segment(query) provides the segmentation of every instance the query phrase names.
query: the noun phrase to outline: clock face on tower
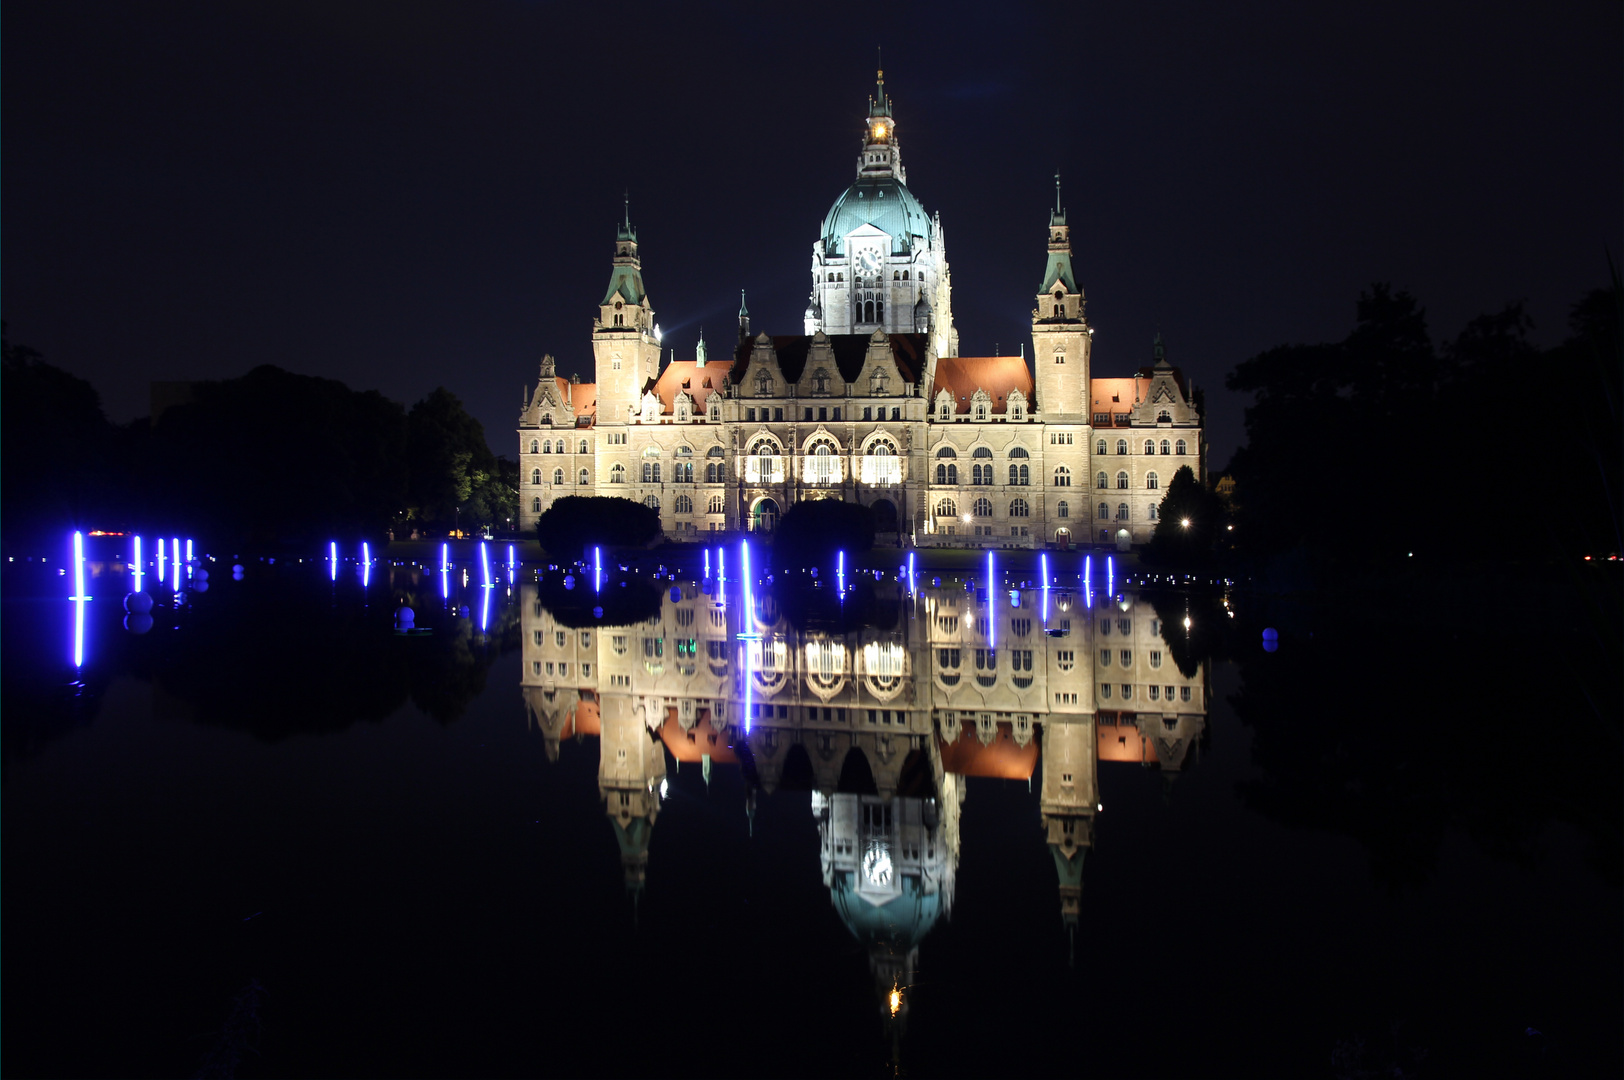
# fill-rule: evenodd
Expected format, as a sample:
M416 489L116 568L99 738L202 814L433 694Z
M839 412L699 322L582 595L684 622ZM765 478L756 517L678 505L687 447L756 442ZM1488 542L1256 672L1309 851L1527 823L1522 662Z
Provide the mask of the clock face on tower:
M870 248L862 250L857 254L856 259L859 268L867 273L875 273L879 268L881 261L879 251Z
M869 846L863 857L862 868L865 875L873 885L882 886L889 884L892 876L892 862L885 844L874 843Z

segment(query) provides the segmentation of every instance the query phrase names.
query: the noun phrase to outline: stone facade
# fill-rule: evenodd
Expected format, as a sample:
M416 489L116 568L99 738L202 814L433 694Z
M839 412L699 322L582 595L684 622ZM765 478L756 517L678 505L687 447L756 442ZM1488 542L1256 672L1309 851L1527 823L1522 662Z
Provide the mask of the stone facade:
M921 545L1039 546L1128 545L1148 541L1164 488L1181 465L1205 479L1201 420L1190 388L1156 341L1151 362L1120 378L1092 376L1093 333L1074 271L1069 226L1058 193L1049 217L1044 277L1033 307L1031 356L960 357L942 223L927 216L906 187L891 107L881 81L869 109L855 183L834 203L813 248L811 294L801 335L751 334L748 310L741 304L738 332L714 361L701 338L692 360L664 357L629 215L617 230L610 282L591 333L596 382L584 384L559 377L552 356L543 359L537 387L524 393L519 424L521 521L529 528L556 497L611 494L657 506L669 538L698 540L717 532L770 531L789 506L805 498L838 498L872 507L880 536Z

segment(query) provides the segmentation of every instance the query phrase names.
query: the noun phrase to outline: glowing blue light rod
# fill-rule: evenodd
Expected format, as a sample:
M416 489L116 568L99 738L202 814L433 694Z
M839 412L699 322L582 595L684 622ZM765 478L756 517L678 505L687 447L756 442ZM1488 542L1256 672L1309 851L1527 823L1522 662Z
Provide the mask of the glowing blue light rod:
M441 572L445 573L449 572L450 568L448 549L448 544L442 543L442 561Z
M133 560L132 565L134 573L134 592L141 592L142 564L142 547L140 535L134 535L133 540Z
M482 566L483 582L483 587L489 588L491 585L489 564L487 546L483 539L480 544L480 550Z
M1107 593L1108 597L1114 597L1114 565L1113 558L1108 555L1107 560Z
M370 566L371 562L370 555L369 546L367 542L363 541L362 548L363 574L363 588L369 587L370 581Z
M193 540L189 537L186 542L186 560L188 563L192 563L194 557L193 552Z
M171 537L171 548L172 556L170 563L173 575L173 587L175 592L180 592L180 581L182 565L180 557L180 547L178 539Z
M165 567L165 561L166 552L164 539L160 537L157 542L158 546L157 553L157 573L161 584L165 580L166 576Z
M74 661L75 669L82 667L84 656L84 626L85 602L90 598L85 594L83 564L83 534L76 530L73 536L73 555L75 579L75 594L72 598L75 602Z
M996 619L996 609L992 600L993 592L994 557L993 552L989 550L987 556L988 623L988 643L991 648L995 643Z

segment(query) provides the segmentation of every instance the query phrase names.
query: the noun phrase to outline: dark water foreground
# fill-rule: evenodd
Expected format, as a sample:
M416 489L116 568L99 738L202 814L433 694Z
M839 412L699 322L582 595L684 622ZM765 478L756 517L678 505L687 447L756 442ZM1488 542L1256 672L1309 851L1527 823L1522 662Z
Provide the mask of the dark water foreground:
M135 636L121 626L122 566L100 563L89 590L84 668L73 671L70 591L46 567L5 569L3 778L5 1075L25 1076L833 1075L1358 1076L1576 1076L1620 1073L1621 960L1616 655L1582 594L1414 593L1333 606L1143 591L1017 590L870 580L845 595L708 589L697 581L573 582L523 571L496 586L405 568L286 564L210 568L209 590L159 591L152 630ZM405 595L431 635L396 636L391 611Z

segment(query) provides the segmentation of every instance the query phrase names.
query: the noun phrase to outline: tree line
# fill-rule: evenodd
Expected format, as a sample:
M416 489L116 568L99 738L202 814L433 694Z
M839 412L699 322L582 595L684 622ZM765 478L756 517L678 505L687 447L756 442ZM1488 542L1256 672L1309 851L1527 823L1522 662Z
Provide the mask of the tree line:
M186 384L183 395L158 415L120 425L108 421L92 384L46 362L37 352L5 336L0 381L0 476L7 546L51 542L73 528L148 528L181 530L233 548L304 548L332 539L381 541L412 534L442 535L451 528L504 527L517 516L518 465L489 451L482 427L449 390L438 388L408 409L374 391L355 391L338 381L261 366L238 378Z
M1226 470L1233 480L1234 548L1258 564L1295 564L1312 581L1409 565L1559 561L1621 551L1620 483L1624 449L1620 388L1624 365L1624 291L1615 270L1612 286L1586 294L1571 309L1567 338L1543 350L1528 339L1533 324L1520 302L1478 317L1442 346L1433 341L1421 303L1408 293L1378 283L1359 297L1353 329L1341 341L1277 346L1238 365L1225 380L1229 389L1255 395L1245 414L1246 440Z

